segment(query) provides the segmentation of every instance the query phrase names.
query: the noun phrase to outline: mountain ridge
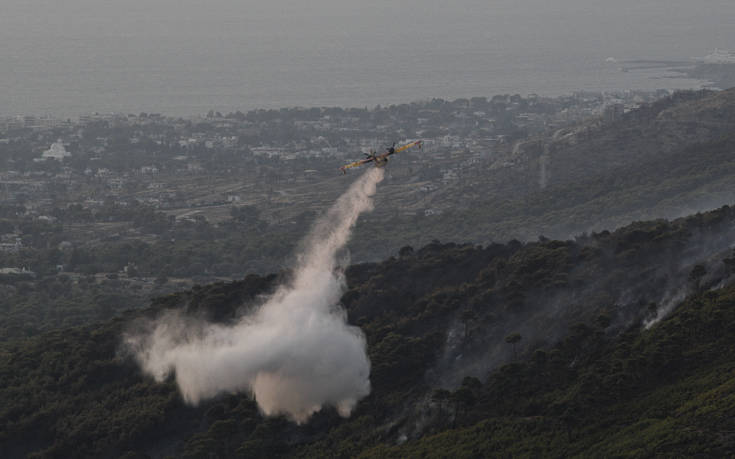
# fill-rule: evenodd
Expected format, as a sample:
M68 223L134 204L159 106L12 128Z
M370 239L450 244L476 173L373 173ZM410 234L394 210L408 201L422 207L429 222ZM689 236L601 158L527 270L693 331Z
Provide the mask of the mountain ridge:
M664 377L689 388L687 377L716 381L687 389L700 399L712 391L731 397L730 386L721 381L723 370L733 369L729 355L716 350L735 339L726 324L731 323L733 286L709 292L732 278L735 258L731 248L735 210L727 207L673 221L636 222L613 232L603 231L567 241L513 242L483 246L435 242L416 250L405 246L398 255L379 263L355 265L346 270L348 289L341 299L351 323L361 327L367 338L373 393L360 403L350 419L341 419L333 409L325 408L303 426L297 426L280 417L264 419L248 394L224 394L197 407L185 406L171 378L161 385L142 375L121 345L121 335L132 326L172 308L222 323L235 320L250 300L276 287L279 277L251 275L241 281L212 284L157 299L147 311L131 312L109 323L56 331L2 345L0 355L0 449L5 457L101 456L158 457L171 454L184 457L289 456L421 455L429 448L435 455L488 453L574 455L608 443L614 455L615 442L599 443L608 431L583 428L593 406L613 406L599 387L635 376L641 367L627 349L641 345ZM661 319L663 301L674 286L684 287L682 295L694 295L669 316ZM681 353L689 344L707 347L693 376L672 372L679 365L690 365L698 359ZM641 428L619 432L617 441L639 448ZM519 430L525 432L516 443L498 443L489 439ZM623 384L622 401L636 407L636 387ZM674 445L664 452L689 451L701 444L695 434L691 444ZM710 456L733 450L727 435L710 452ZM646 419L640 409L624 418L640 423ZM670 439L666 416L654 424ZM473 446L476 431L486 433L482 445ZM642 323L658 318L660 322L646 331ZM683 417L696 415L682 403ZM728 405L712 407L719 417ZM715 430L704 436L716 440ZM539 362L557 362L547 368ZM615 426L623 421L611 415Z
M404 242L425 244L434 239L488 243L494 240L534 240L539 234L562 240L584 232L617 228L637 219L674 218L732 203L734 198L735 167L731 157L735 147L732 128L735 118L735 88L724 91L685 91L627 112L612 120L593 118L576 126L518 142L500 151L477 168L474 175L464 177L455 184L447 184L439 197L430 199L428 204L445 212L440 216L421 219L421 232L416 232L414 219L396 217L391 224L398 236L385 236L389 241L405 234ZM357 232L382 234L382 229L367 226ZM457 222L448 226L447 221Z

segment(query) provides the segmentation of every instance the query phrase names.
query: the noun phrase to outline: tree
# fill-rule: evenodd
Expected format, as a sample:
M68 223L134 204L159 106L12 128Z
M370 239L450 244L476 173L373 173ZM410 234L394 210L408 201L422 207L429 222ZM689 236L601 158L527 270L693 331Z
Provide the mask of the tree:
M465 308L461 314L461 319L463 323L464 329L464 339L465 341L470 337L471 331L470 333L471 327L470 329L472 323L478 320L478 317L474 310L470 308Z
M735 248L732 253L731 257L723 259L723 263L725 264L727 272L730 274L735 273Z
M239 222L256 223L259 217L260 211L255 206L249 205L245 205L243 206L233 206L230 211L230 214L233 219Z
M689 275L689 280L692 284L693 287L696 292L700 292L701 288L701 281L704 276L707 272L705 267L700 264L696 264L693 268Z
M404 258L412 256L414 252L414 249L410 246L406 246L402 247L399 251L399 257Z
M507 336L506 335L505 342L511 344L512 344L513 348L514 359L517 359L517 348L516 350L517 343L521 341L522 338L520 334L521 333L515 332Z

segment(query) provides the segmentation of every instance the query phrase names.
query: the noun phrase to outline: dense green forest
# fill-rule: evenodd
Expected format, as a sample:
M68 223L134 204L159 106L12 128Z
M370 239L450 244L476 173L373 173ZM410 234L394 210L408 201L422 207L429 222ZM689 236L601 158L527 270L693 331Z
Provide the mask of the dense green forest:
M301 426L280 417L264 418L249 394L223 394L194 408L184 404L172 378L160 385L142 374L122 343L122 334L171 308L219 323L230 323L259 295L269 292L288 274L265 276L250 275L239 281L213 284L158 298L144 311L133 311L106 323L57 330L0 343L0 457L79 457L224 457L479 456L486 455L567 456L724 456L734 454L735 366L735 298L734 209L726 207L680 219L637 222L612 232L604 231L564 241L541 238L536 242L478 245L433 242L416 250L408 246L383 262L352 265L346 272L348 288L341 298L350 322L365 331L371 367L372 393L358 404L350 418L344 419L327 407Z

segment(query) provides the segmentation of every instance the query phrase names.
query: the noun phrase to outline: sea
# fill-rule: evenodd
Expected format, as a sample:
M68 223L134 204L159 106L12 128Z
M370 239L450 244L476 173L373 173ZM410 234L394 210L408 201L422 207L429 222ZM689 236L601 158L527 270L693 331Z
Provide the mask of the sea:
M556 96L575 92L701 88L708 82L688 78L666 66L629 66L633 60L695 62L717 49L735 49L735 0L452 0L313 0L309 2L285 0L2 0L0 7L0 116L37 115L71 117L89 113L160 113L173 116L194 116L214 110L224 113L266 108L330 106L369 107L426 100L509 94Z

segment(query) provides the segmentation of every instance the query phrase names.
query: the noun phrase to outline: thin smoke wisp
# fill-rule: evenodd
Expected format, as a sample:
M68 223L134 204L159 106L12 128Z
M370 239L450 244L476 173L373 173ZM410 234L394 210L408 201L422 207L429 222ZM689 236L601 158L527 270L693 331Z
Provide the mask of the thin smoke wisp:
M301 424L324 406L334 406L342 416L349 416L358 401L370 393L370 363L367 356L365 339L361 329L347 324L345 312L338 302L346 287L343 272L344 262L337 255L345 245L360 214L373 209L372 197L384 175L383 169L372 168L360 177L316 224L306 239L291 281L281 286L252 312L230 325L208 323L185 316L178 312L169 312L147 326L145 332L130 333L125 336L125 343L133 352L142 369L160 382L173 373L185 402L194 404L221 393L251 392L264 415L284 414Z

